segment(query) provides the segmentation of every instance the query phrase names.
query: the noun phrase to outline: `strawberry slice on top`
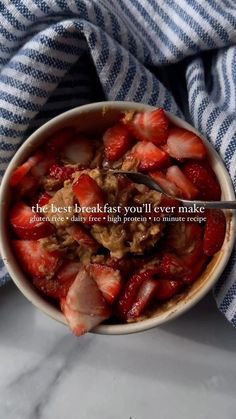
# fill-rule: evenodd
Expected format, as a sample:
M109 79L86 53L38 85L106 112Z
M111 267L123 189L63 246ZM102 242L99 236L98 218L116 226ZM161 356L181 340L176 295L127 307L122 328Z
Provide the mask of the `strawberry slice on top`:
M183 255L191 253L195 248L199 242L202 242L203 234L203 228L200 224L196 222L185 223L173 223L169 224L166 235L166 243L168 248L179 256L183 258Z
M192 132L178 127L174 127L170 129L169 135L167 141L167 149L170 156L177 159L187 159L185 158L194 159L204 159L207 155L207 150L201 138Z
M42 160L43 160L43 156L44 157L42 152L37 152L32 156L27 159L25 163L15 169L12 174L10 180L10 186L14 187L20 183L20 182L28 172Z
M81 206L86 207L91 207L96 205L97 204L104 205L104 198L102 189L101 189L97 183L92 177L87 174L82 174L73 185L73 192L78 200Z
M146 142L142 141L144 142L140 142L136 145L135 145L131 151L131 155L136 158L139 162L139 166L138 167L140 171L149 171L162 168L168 165L170 161L169 157L167 153L156 146L151 142Z
M152 111L138 112L131 116L128 112L125 116L123 120L127 125L127 127L133 135L136 138L141 141L151 142L157 146L165 144L167 140L169 127L169 122L167 117L163 109L159 108Z
M133 139L129 131L125 125L121 123L119 123L106 130L103 136L103 140L105 149L105 156L108 161L114 161L118 160L132 147L133 143Z
M154 298L159 287L159 281L158 281L154 279L146 279L141 285L135 300L127 314L127 320L131 321L136 319L142 315L143 313L148 307Z
M165 175L165 174L160 171L149 172L150 177L152 177L163 190L169 195L177 197L182 197L182 193L181 189L176 186L175 183L171 182Z
M61 254L58 250L50 251L45 248L43 244L42 240L13 240L12 244L23 270L33 278L41 278L45 280L51 279L54 275L60 265L61 261Z
M199 192L198 190L177 165L175 165L168 168L166 174L167 179L175 184L182 192L182 197L190 200L195 198L198 196Z
M182 278L183 275L188 273L188 269L186 267L183 263L180 257L176 256L175 254L169 253L165 253L162 258L160 262L159 269L159 274L162 278L164 277L166 278L176 280L174 279Z
M30 173L27 173L17 185L17 193L19 197L21 197L32 198L36 192L37 189L39 185L39 181Z
M48 204L52 197L49 193L45 192L41 194L40 195L36 203L37 203L39 207L43 207L43 206Z
M19 238L24 239L28 239L35 240L51 235L54 231L54 227L47 221L42 220L38 221L34 218L40 215L32 211L32 209L23 202L19 201L11 210L10 215L10 223L14 231Z
M214 209L216 210L207 210L207 220L204 233L203 244L203 248L204 254L208 256L212 256L219 251L223 244L225 236L226 230L226 219L223 211Z
M36 288L49 297L53 298L58 299L62 298L66 296L70 287L75 279L76 276L81 266L80 262L73 261L64 259L63 263L55 274L51 279L44 277L34 277L32 280Z
M51 155L54 155L61 151L64 146L70 141L75 133L75 128L71 127L66 127L52 134L48 139L46 143L45 148Z
M199 199L207 200L211 201L212 200L220 200L221 196L221 189L217 179L213 171L209 165L205 164L204 165L200 162L190 161L186 162L182 169L184 174L188 179L199 191Z
M107 302L110 304L112 304L118 296L121 290L122 283L122 279L119 270L113 268L108 266L96 263L92 263L94 264L90 264L88 269L91 276L94 279Z
M124 286L117 302L117 315L123 320L127 320L128 313L131 309L136 300L137 295L141 286L144 281L148 280L153 279L154 275L158 272L158 268L148 268L140 271L140 272L133 274Z
M81 245L95 252L97 251L100 245L99 244L93 237L88 230L85 229L82 225L78 223L74 224L67 228L66 230L72 238L76 241Z
M77 135L70 141L66 144L61 153L63 157L64 158L70 162L78 165L78 167L83 168L84 168L88 167L92 160L94 155L94 148L92 142L89 138L86 137L81 135Z
M98 204L103 207L105 203L103 192L97 183L93 178L86 174L82 174L75 182L73 185L73 192L81 207L93 208ZM98 222L102 222L100 223L106 222L107 218L106 214L102 212L97 213L95 212L84 211L82 213L86 223L91 224ZM100 221L94 221L98 216Z
M72 167L61 165L57 163L54 163L49 169L49 176L61 181L62 182L67 181L65 180L70 180L76 169Z
M179 281L168 279L160 279L158 282L158 287L155 294L156 298L160 301L164 301L168 300L173 297L179 292L183 289L183 285L182 281L177 280Z

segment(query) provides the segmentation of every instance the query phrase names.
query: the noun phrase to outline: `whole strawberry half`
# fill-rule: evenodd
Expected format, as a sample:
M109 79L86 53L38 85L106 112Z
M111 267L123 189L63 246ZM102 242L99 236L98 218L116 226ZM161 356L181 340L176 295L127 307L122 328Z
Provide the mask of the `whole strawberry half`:
M131 120L126 114L124 121L127 125L128 128L135 138L139 140L144 141L151 142L156 145L162 145L166 143L168 135L169 123L168 119L163 109L159 108L152 111L138 112L133 115Z
M33 212L31 208L24 203L25 202L20 201L11 209L10 216L10 223L14 231L19 238L24 239L28 239L35 240L51 235L54 231L54 227L47 221L36 221L35 217L41 216L35 212Z
M210 166L205 163L203 165L201 162L189 161L182 168L183 172L188 179L199 191L198 198L204 200L220 200L221 196L221 191L220 186L216 177Z
M103 140L105 149L105 155L108 161L114 161L118 160L132 147L133 143L133 139L128 129L124 124L119 123L114 125L110 128L106 130L103 136Z
M85 268L81 267L68 291L66 298L61 298L61 306L62 310L73 333L78 336L82 335L92 329L106 319L110 317L111 311L95 281L90 276Z
M212 256L220 250L224 241L226 229L226 220L223 211L214 209L216 210L207 210L207 220L205 228L203 243L203 250L206 256Z

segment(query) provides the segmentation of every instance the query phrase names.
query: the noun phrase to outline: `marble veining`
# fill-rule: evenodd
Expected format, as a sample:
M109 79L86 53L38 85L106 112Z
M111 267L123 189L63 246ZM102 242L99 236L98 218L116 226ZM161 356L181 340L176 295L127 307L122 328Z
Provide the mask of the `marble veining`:
M0 419L123 419L141 419L157 417L161 419L206 419L214 417L214 419L235 419L236 404L235 395L236 371L235 353L236 347L236 332L217 311L213 299L209 296L184 316L158 328L142 333L126 336L104 336L89 334L81 338L73 337L66 327L49 318L31 305L19 292L12 283L0 290Z

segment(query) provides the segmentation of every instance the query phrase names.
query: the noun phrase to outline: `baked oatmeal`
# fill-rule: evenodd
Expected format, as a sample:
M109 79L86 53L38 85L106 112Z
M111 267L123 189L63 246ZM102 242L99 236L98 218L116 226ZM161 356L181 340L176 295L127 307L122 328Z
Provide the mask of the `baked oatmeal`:
M206 210L200 219L195 213L195 222L179 216L179 202L170 196L191 199L220 200L221 192L218 181L209 162L207 148L196 134L171 124L163 110L160 108L152 111L140 112L126 112L119 121L94 137L80 131L79 127L68 127L55 133L45 140L45 144L32 156L13 172L11 179L13 194L10 221L13 248L20 265L37 290L60 306L72 331L77 335L85 333L104 321L115 323L141 321L150 312L150 308L157 307L188 288L198 279L215 253L219 251L224 241L226 223L224 213L219 210ZM140 171L149 174L169 196L164 195L132 182L122 175L112 173L114 169Z

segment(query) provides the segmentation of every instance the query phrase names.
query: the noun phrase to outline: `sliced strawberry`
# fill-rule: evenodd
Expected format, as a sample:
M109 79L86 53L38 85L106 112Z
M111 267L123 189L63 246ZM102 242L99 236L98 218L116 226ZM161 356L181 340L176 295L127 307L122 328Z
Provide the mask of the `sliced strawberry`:
M17 187L17 193L19 197L32 197L35 193L37 189L38 185L38 180L33 176L29 173L28 172L18 184Z
M74 280L81 266L81 263L73 260L65 259L64 260L62 265L61 265L54 278L56 278L60 284L65 285L71 284Z
M128 128L135 138L142 141L148 141L153 143L156 145L161 145L166 143L168 135L169 122L167 118L163 109L159 108L152 111L138 112L130 119L129 115L126 115L124 119L124 123L126 123Z
M104 206L105 201L104 200L103 192L95 180L86 174L82 174L79 178L73 185L73 192L79 203L81 207L85 207L89 208L96 207L96 205ZM90 224L95 223L94 219L95 220L98 216L100 221L96 222L106 223L107 218L107 214L102 212L97 213L95 212L84 211L82 214L85 219L85 223Z
M61 303L61 307L64 314L73 333L78 336L82 335L95 327L110 316L111 312L102 294L94 280L90 276L85 269L86 268L81 267L67 294L66 299L62 299Z
M181 278L188 273L188 270L179 257L173 254L169 253L165 253L162 258L159 265L159 273L162 277L166 277L166 278L175 280L176 279Z
M67 144L65 146L62 150L62 155L67 159L73 163L74 163L78 164L80 168L84 168L88 167L93 158L94 154L94 150L92 142L89 138L84 137L80 135L81 136L76 136Z
M104 200L103 193L102 189L98 186L97 182L87 174L82 174L78 179L73 185L73 191L81 206L84 207L89 207L96 206L96 204L104 205Z
M54 275L58 268L61 262L61 253L57 250L52 251L48 251L43 245L42 240L13 240L12 242L17 258L23 269L27 273L33 278L51 279Z
M217 179L209 165L203 164L198 162L190 161L184 165L182 170L185 175L189 180L199 191L198 199L207 200L220 200L221 196L221 191L220 186Z
M203 228L197 223L191 222L193 223L172 223L169 227L166 236L166 240L168 248L175 252L179 256L183 257L183 255L188 254L193 251L197 246L202 247Z
M39 207L43 207L43 206L48 204L48 203L52 197L51 195L46 192L42 193L37 201L37 203Z
M150 172L149 174L163 190L165 192L169 195L178 197L182 197L182 190L175 185L175 183L174 183L167 179L167 178L163 173L159 171L154 171L156 172Z
M75 133L75 129L72 127L66 127L56 132L49 137L46 143L45 147L47 151L51 154L54 154L59 152L72 138Z
M27 239L36 240L48 236L52 234L54 230L53 226L47 221L37 221L33 218L37 216L37 213L33 212L31 208L22 202L18 202L12 209L10 213L10 223L14 231L19 238L23 239Z
M104 264L114 269L115 270L119 270L121 274L122 278L127 279L136 271L141 269L146 263L147 261L147 257L142 258L136 257L128 257L128 256L120 259L114 258L112 257L108 258Z
M208 256L212 256L220 250L224 241L226 229L226 221L224 213L220 210L207 210L207 220L205 228L203 243L203 249L204 253Z
M197 189L185 175L178 166L172 166L167 169L167 174L166 172L167 179L175 184L182 192L182 197L190 200L196 198L199 193L198 189Z
M180 206L180 201L177 200L168 196L164 195L162 195L160 202L158 205L158 206L162 207L164 216L165 215L170 215L169 208L173 208L173 213L171 214L175 214L178 213L178 209Z
M94 263L89 265L89 272L91 276L97 284L104 297L109 304L113 304L119 294L121 290L122 283L122 279L119 270L114 270L113 268L100 264Z
M106 130L103 136L103 140L105 148L105 155L108 161L115 161L120 159L131 147L133 143L133 140L131 136L129 131L125 125L119 123L114 125L110 128Z
M32 168L31 172L36 179L41 180L43 176L47 175L50 167L56 162L54 157L49 154L44 156L43 160L42 160L36 165Z
M179 159L183 159L187 158L192 159L204 159L207 155L207 150L204 144L199 136L190 131L177 127L175 127L170 129L169 135L167 140L168 152L170 156Z
M143 282L144 281L148 279L152 279L153 277L156 273L156 269L150 269L143 270L138 273L131 276L131 277L125 285L117 303L117 312L118 316L124 320L127 320L127 314L130 309L135 301L135 299L140 287Z
M76 169L72 167L64 166L56 163L52 165L49 170L49 176L50 176L63 182L70 179L74 173Z
M183 287L183 285L182 281L171 280L165 279L161 279L157 282L159 282L159 286L158 287L155 295L158 300L163 301L167 300L171 298L179 292L180 292Z
M186 255L185 260L185 264L189 264L189 268L190 268L189 273L183 277L183 282L187 284L191 284L192 283L201 275L205 268L209 260L207 256L203 254L203 251L201 251L201 254L197 256L197 252L196 249L194 253L194 250L190 255ZM191 263L192 261L194 258L194 262L195 263ZM191 266L190 266L190 262L191 264Z
M64 260L63 264L56 273L53 278L49 279L45 277L36 278L35 276L33 279L33 283L37 289L38 289L46 295L52 298L59 299L66 296L70 287L74 280L81 266L80 262L76 262L68 260Z
M159 286L159 282L158 280L150 279L146 279L141 285L137 295L135 301L130 309L127 314L127 319L130 320L136 319L144 313L145 309L149 306L153 299L156 294L157 290Z
M94 251L98 251L99 246L98 242L92 237L88 230L85 229L82 225L78 223L74 224L66 229L73 239L75 240L81 245Z
M138 167L140 171L150 171L155 169L159 169L169 164L169 159L168 154L163 151L159 148L155 146L152 142L141 142L136 145L135 145L131 151L131 155L136 158L139 162L139 166Z
M19 184L19 183L29 171L43 159L43 153L39 152L28 158L28 160L20 166L14 170L11 176L10 181L10 186L14 187Z

